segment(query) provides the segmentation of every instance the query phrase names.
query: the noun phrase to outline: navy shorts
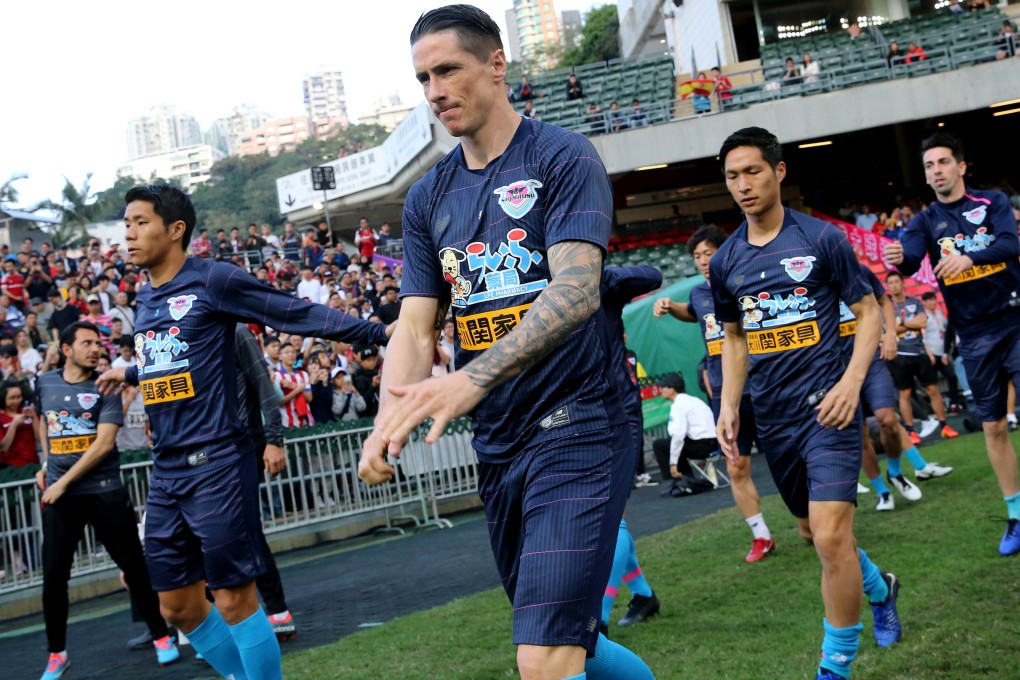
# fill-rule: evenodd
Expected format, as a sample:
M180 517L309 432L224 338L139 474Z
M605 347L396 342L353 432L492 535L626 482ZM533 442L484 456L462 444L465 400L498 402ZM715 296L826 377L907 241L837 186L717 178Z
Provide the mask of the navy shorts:
M860 398L865 417L872 415L877 411L884 408L898 408L898 393L886 362L877 355L871 363L862 386Z
M183 479L151 478L145 522L145 553L153 587L157 591L175 590L204 579L211 590L244 585L263 573L265 568L260 539L259 485L255 458L246 450L237 460Z
M960 339L959 352L963 361L975 406L974 410L982 422L996 422L1007 416L1007 386L1011 379L1020 391L1020 324L1011 320L1002 329L984 333L981 337Z
M843 430L824 427L817 423L814 408L808 408L801 418L775 422L766 422L759 412L757 421L759 441L775 483L785 503L793 515L799 518L808 518L808 502L813 501L843 501L856 504L858 480L862 462L861 439L862 418L860 408L853 423Z
M583 646L591 657L597 640L601 603L613 562L618 532L634 471L633 445L626 426L612 429L603 428L556 439L543 439L526 444L513 461L498 464L479 462L479 494L484 504L491 545L502 582L513 608L513 643L543 646Z
M739 425L737 443L740 456L751 456L752 448L757 439L757 430L754 412L749 394L744 394L741 399L739 410ZM721 400L720 396L714 396L711 401L711 408L715 421L718 422L720 412ZM714 394L719 395L718 390L713 390Z

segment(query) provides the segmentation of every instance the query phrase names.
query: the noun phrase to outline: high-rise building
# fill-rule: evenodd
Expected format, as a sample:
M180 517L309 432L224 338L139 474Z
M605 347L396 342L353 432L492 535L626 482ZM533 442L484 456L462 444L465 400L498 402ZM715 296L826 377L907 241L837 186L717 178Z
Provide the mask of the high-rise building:
M358 117L359 124L377 124L383 127L387 132L391 132L414 111L415 105L404 105L398 92L381 98L374 101L372 111L361 113Z
M559 20L556 13L553 0L513 0L513 21L509 11L507 17L508 26L513 25L510 32L512 54L515 60L523 61L527 70L543 70L555 68L559 61L562 48L561 44ZM519 45L520 57L513 52L513 45L515 38Z
M155 179L162 179L176 183L183 189L190 192L195 186L209 180L212 165L224 156L221 152L206 144L198 144L173 149L165 152L150 154L131 159L117 169L117 177L131 177L144 183Z
M206 142L228 156L241 155L241 145L240 138L242 133L260 128L270 119L269 115L252 105L243 104L235 107L228 116L215 120L206 135Z
M314 131L310 130L308 118L300 117L283 118L266 121L260 127L242 132L239 136L239 156L256 155L264 152L273 158L282 152L291 152L295 150L297 145L314 135Z
M560 13L560 31L561 43L564 50L573 47L579 46L583 38L583 29L581 12L578 10L566 10Z
M507 28L507 46L510 51L510 59L515 62L521 62L523 59L520 40L520 35L517 26L517 15L515 9L511 8L505 11L505 20Z
M183 147L203 143L201 131L197 121L193 116L183 113L168 105L154 106L148 113L128 123L127 134L128 158L133 159L167 152Z
M322 120L342 120L345 126L348 119L345 91L343 81L342 74L339 70L322 67L320 71L304 78L303 85L304 102L308 119L314 122Z

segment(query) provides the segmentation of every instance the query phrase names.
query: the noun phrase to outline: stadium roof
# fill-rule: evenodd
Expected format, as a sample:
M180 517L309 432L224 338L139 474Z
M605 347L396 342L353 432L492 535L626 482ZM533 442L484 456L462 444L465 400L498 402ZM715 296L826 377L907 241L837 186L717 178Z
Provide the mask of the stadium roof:
M27 212L10 209L2 209L0 212L0 217L8 217L12 219L49 224L61 224L61 218L49 217Z

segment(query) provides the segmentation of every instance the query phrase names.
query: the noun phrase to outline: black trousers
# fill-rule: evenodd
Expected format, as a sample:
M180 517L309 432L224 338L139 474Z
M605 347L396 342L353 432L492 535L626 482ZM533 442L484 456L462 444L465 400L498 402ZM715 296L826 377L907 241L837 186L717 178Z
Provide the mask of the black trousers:
M158 598L152 588L139 539L134 511L126 488L103 493L80 495L66 495L43 509L43 562L44 574L43 597L44 615L49 651L55 653L65 651L69 602L68 585L75 552L83 537L86 524L90 525L110 556L123 572L140 614L155 640L168 635L167 625L160 614Z
M288 610L281 577L276 563L260 524L260 539L266 568L264 573L256 578L256 587L264 603L266 614L271 615L281 613ZM265 468L262 457L266 444L264 437L255 436L254 440L260 484L265 481Z
M712 453L719 449L718 439L708 439L696 440L685 438L684 446L677 464L678 471L684 475L693 474L689 463L689 459L702 460L708 458ZM653 450L663 481L672 479L670 472L670 454L671 438L654 439Z
M954 361L950 357L947 364L942 364L942 357L936 357L935 370L945 378L947 385L947 395L951 403L964 407L965 404L959 389L959 382L956 374Z

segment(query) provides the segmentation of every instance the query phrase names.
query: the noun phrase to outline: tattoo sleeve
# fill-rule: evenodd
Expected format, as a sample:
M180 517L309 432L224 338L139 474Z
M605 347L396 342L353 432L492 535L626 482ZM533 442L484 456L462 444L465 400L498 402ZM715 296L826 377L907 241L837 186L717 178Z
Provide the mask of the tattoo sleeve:
M547 253L552 280L535 301L520 324L491 347L468 364L464 369L476 386L489 390L520 374L546 357L599 309L602 251L596 244L580 241L565 241L550 247Z

